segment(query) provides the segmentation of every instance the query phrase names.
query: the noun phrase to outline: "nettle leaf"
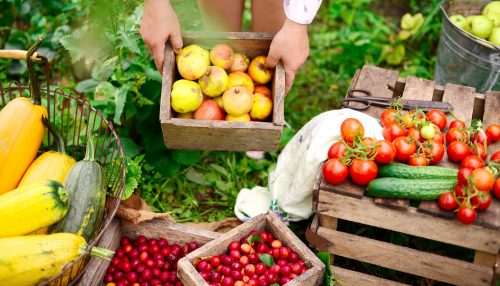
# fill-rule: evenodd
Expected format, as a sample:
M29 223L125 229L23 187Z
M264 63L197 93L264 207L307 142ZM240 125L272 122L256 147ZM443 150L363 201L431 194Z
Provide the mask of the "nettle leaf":
M122 86L118 89L116 90L114 95L115 107L114 123L119 124L121 124L121 117L126 102L127 96L128 91L132 85L132 83L128 83L128 84Z
M128 157L132 158L136 156L140 153L140 147L132 140L128 138L124 137L120 137L120 141L122 146L123 152L126 157Z
M261 236L259 235L261 234L256 233L254 234L253 234L247 238L247 242L250 244L254 242L258 242L262 243L264 242Z
M103 81L98 84L95 89L94 96L94 101L98 101L108 103L106 102L110 102L113 98L116 92L117 88L110 83L111 82Z
M101 81L92 78L90 79L84 80L78 83L76 87L75 86L76 91L83 93L86 92L90 91L96 88L101 82Z
M201 151L193 150L173 150L172 152L172 156L174 160L178 163L182 165L192 165L198 163L201 159Z
M132 52L137 54L141 53L138 45L138 35L131 34L127 34L127 33L123 31L119 31L119 37L121 44L118 45L119 47L123 47L128 49Z
M266 265L266 266L270 267L274 265L275 264L272 256L267 254L259 254L260 261Z
M75 63L82 59L87 53L84 48L80 45L80 39L72 35L68 35L66 36L61 38L60 41L61 44L70 54L72 62Z

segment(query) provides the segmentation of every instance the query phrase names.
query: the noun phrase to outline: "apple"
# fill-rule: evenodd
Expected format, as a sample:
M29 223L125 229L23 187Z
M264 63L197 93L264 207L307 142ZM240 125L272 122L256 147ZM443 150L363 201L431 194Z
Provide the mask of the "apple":
M192 112L188 112L186 113L178 113L176 116L176 118L187 119L193 119L194 117L194 113Z
M228 114L227 113L226 120L227 121L236 121L247 122L251 121L250 115L248 114L244 114L240 116L235 116Z
M210 61L216 66L218 66L226 70L230 68L232 66L233 58L233 51L231 47L229 45L225 44L217 44L210 52Z
M464 16L460 15L454 15L450 17L451 22L457 26L458 27L466 31L470 31L471 29L471 28L468 23L468 22Z
M489 41L495 45L500 46L500 27L495 27L492 32L489 38Z
M480 38L487 39L490 35L492 32L494 26L492 21L490 19L483 15L479 15L479 16L472 17L470 21L471 25L471 33L476 36Z
M233 86L225 91L222 97L223 105L226 112L231 115L237 117L249 113L252 107L253 103L253 94L249 89L244 86Z
M249 75L245 73L240 71L235 71L237 72L233 72L228 75L228 83L227 88L231 88L230 87L242 85L246 87L253 93L254 91L254 84L252 79Z
M254 87L254 93L261 93L265 95L271 99L272 99L272 94L270 90L267 86L263 85L259 85Z
M258 56L252 60L248 69L248 73L253 80L255 82L259 84L265 84L271 80L273 74L272 70L266 67L266 63L267 57L265 56Z
M202 103L199 107L194 113L194 119L201 120L224 120L225 118L225 114L223 110L214 100L210 99L204 99Z
M233 60L232 65L230 68L230 72L240 71L245 72L247 71L250 61L248 57L245 55L241 53L237 52L235 52L233 56Z
M212 98L222 109L223 107L223 105L222 96L220 96Z
M250 117L254 120L263 121L267 119L272 112L273 106L272 100L268 97L265 95L261 93L255 93L254 96L254 100L251 111L250 112Z
M500 12L496 13L497 12L491 12L485 16L489 18L489 19L493 21L495 27L500 27Z
M489 3L483 8L482 13L483 15L487 15L491 13L491 12L496 13L500 13L500 1L493 1Z
M197 109L201 104L203 100L203 95L200 86L196 82L183 79L176 81L173 85L171 93L171 105L173 110L179 113L184 113L191 112Z
M183 48L177 57L176 56L177 67L180 74L184 79L191 80L195 80L199 78L205 74L210 64L209 55L208 51L196 45L191 45Z
M198 81L201 89L204 94L211 97L215 97L221 95L226 89L228 82L228 77L225 70L223 68L216 66L210 66L207 71Z

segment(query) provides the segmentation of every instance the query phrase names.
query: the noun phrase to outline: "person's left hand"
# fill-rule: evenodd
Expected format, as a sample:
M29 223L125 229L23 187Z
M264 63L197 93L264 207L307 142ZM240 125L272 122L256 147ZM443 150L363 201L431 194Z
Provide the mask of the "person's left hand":
M285 80L286 94L289 91L294 81L296 74L309 55L309 43L307 29L307 25L296 23L288 19L286 19L284 24L280 31L275 36L270 46L270 50L267 59L266 65L269 67L274 68L281 59L285 70Z

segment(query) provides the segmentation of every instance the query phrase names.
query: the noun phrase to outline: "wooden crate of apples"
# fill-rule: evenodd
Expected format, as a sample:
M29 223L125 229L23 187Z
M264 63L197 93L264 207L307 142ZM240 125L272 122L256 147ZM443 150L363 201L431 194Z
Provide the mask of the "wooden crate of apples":
M252 121L267 121L272 113L273 109L273 103L271 91L267 85L271 80L273 75L273 70L266 67L266 56L262 55L256 57L251 60L243 53L235 52L228 44L222 43L214 46L210 51L195 44L184 47L176 57L177 70L182 78L173 83L171 94L171 107L176 113L175 117L179 118L203 120Z

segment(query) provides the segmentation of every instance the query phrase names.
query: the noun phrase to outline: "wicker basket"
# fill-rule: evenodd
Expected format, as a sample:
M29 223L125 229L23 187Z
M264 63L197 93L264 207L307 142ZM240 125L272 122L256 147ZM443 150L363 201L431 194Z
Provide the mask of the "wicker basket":
M101 238L106 228L113 218L121 200L126 177L126 165L120 141L113 128L112 124L107 121L100 112L91 106L89 102L71 91L50 87L48 79L46 87L41 88L35 75L33 63L40 62L46 65L47 61L42 55L35 53L28 51L12 51L0 50L0 58L21 59L27 59L30 76L30 86L23 86L15 82L10 83L6 86L0 83L0 110L11 100L17 97L30 95L30 89L41 91L42 99L42 105L46 107L50 121L62 137L66 146L66 153L78 160L83 159L87 141L92 134L95 142L95 157L104 169L105 176L109 187L108 191L105 214L96 238L88 243L88 248L82 256L66 265L62 272L46 281L39 283L39 285L73 285L79 279L87 265L90 250ZM54 138L46 131L40 152L50 149L54 142Z

